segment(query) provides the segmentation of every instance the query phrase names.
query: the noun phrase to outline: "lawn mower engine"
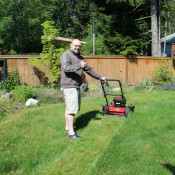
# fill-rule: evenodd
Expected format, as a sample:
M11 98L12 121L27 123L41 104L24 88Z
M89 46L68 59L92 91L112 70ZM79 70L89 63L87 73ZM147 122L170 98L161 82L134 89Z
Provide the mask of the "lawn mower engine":
M123 97L114 97L113 102L112 104L107 107L107 112L106 110L107 114L110 114L124 116L128 116L129 110L127 106L125 106L126 104L126 99Z

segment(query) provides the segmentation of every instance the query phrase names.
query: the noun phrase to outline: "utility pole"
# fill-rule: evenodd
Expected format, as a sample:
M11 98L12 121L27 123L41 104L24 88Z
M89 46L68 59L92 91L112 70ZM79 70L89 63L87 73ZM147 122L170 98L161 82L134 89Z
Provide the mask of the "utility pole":
M163 56L165 56L166 48L166 36L167 24L167 18L166 16L165 26L165 30L164 43L164 47Z
M93 55L95 55L95 15L93 13Z

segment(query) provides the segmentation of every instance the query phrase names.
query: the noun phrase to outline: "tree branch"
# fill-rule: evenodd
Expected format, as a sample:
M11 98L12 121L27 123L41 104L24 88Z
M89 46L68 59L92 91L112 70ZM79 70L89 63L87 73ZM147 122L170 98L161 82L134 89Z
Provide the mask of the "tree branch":
M136 21L145 20L143 19L151 18L151 16L146 16L148 17L144 17L139 19L134 20Z

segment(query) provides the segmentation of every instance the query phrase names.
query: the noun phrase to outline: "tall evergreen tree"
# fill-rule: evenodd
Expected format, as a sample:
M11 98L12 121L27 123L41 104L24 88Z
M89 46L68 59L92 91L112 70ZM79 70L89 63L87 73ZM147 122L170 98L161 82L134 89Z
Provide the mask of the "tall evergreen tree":
M42 48L41 41L42 29L41 24L46 20L51 19L50 16L46 10L47 5L45 0L45 4L42 3L42 0L11 0L5 1L7 0L1 0L0 3L0 9L3 13L0 14L0 27L1 31L0 36L0 47L7 48L10 52L10 50L14 50L18 52L39 52Z
M18 52L40 52L42 49L41 41L42 29L41 24L47 20L51 20L55 22L56 26L59 30L60 36L64 37L75 38L79 38L81 39L87 36L88 32L87 31L87 26L89 23L91 16L91 11L89 11L91 4L88 0L79 1L77 0L33 0L27 1L29 0L0 0L0 27L1 31L0 36L0 48L6 48L9 50L14 50Z
M56 23L61 35L65 37L74 38L80 38L80 39L86 36L87 36L88 32L87 31L87 26L89 23L91 16L91 10L90 12L91 2L90 4L89 0L81 0L83 1L75 0L52 0L51 3L51 9L50 7L52 18Z
M111 53L120 54L139 54L141 53L146 54L145 51L148 46L149 46L151 37L150 38L150 33L148 32L150 27L150 17L149 20L140 20L145 16L150 16L149 13L148 5L149 1L143 6L143 4L138 4L137 2L133 1L116 1L108 0L110 1L102 0L100 2L96 0L95 2L99 8L101 13L105 15L106 20L104 20L100 30L104 32L105 40L106 40L106 44L111 51ZM106 27L105 29L103 28Z
M80 1L76 0L22 0L0 0L0 48L5 48L9 50L14 50L18 52L40 52L42 49L41 41L42 29L41 24L47 20L54 21L61 37L85 39L89 41L93 38L90 35L92 28L92 17L95 16L95 34L99 41L106 44L106 49L103 53L110 51L111 53L120 54L148 54L146 52L151 44L151 8L153 12L160 10L159 2L175 2L172 0L165 0L161 1L157 0L136 0L129 0L123 1L115 0L84 0ZM155 13L157 21L155 26L157 26L157 32L153 32L157 38L160 38L159 25L160 27L159 18L159 13ZM174 24L174 18L172 18L173 11L171 11L169 17L172 27ZM154 11L153 4L154 1L157 6ZM152 25L152 31L156 31L155 30ZM152 39L158 43L157 39ZM158 50L156 46L153 50ZM172 31L173 33L173 26Z

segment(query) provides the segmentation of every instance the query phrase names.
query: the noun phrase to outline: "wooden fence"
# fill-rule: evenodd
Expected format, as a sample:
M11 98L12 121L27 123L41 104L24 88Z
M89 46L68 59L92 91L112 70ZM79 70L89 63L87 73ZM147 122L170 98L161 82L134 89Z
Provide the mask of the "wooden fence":
M98 72L103 76L106 76L107 78L123 80L121 81L124 82L128 84L136 84L141 83L143 79L151 78L153 75L155 69L159 67L162 62L168 62L173 69L173 59L170 57L165 58L147 57L135 57L115 56L85 56L85 58L90 65ZM87 75L86 78L88 82L96 82L91 77Z
M159 59L155 57L132 57L118 56L108 55L105 55L101 56L83 56L90 65L92 67L99 73L103 76L114 79L119 79L128 84L136 84L141 83L143 79L147 78L151 78L155 69L161 65L158 63L163 62L168 62L174 69L175 65L172 57L163 58ZM22 83L28 85L39 85L47 83L47 78L44 77L45 73L42 69L39 69L34 67L30 64L29 63L28 57L38 57L39 59L39 55L0 55L0 60L5 59L7 60L7 63L8 71L11 72L16 69L18 70L21 80ZM88 75L86 73L86 78L88 82L89 83L93 82L96 83L100 81L98 81L93 79Z
M38 74L35 69L29 62L28 58L31 57L39 57L39 55L1 55L0 58L0 60L5 59L6 59L8 72L11 72L16 70L17 69L19 73L19 74L22 84L29 85L39 85L43 84L42 79L44 79L44 74L45 73L41 70L37 71L39 72ZM43 78L39 78L42 77L43 77ZM40 77L39 74L40 73Z

